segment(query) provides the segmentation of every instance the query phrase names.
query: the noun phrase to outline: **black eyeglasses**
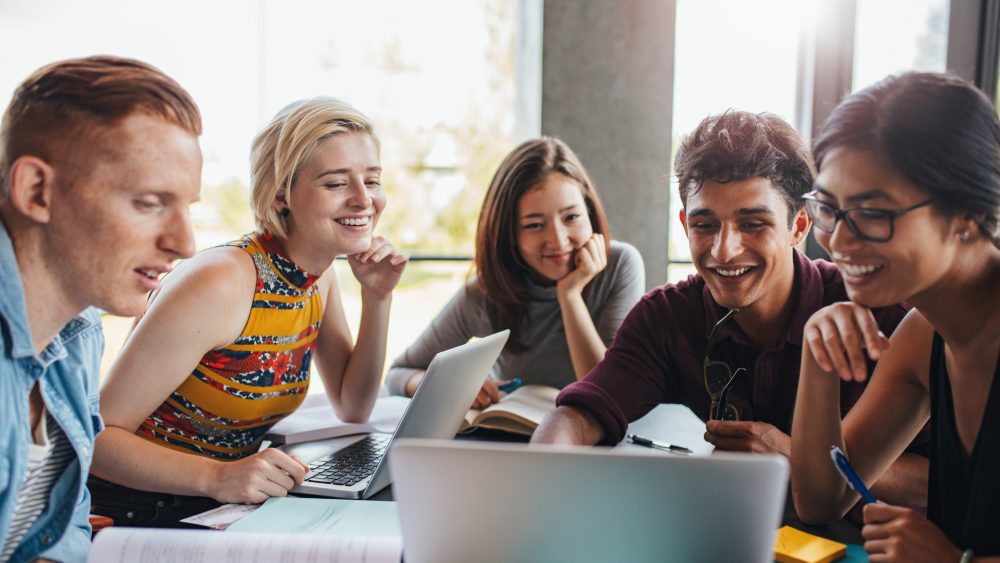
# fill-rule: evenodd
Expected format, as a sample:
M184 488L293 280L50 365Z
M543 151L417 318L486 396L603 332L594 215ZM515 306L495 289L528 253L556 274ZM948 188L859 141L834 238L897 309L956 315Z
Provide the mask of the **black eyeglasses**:
M891 210L867 208L850 208L841 210L817 198L817 192L813 191L802 196L805 201L806 209L814 224L820 230L827 233L832 233L835 229L837 222L843 218L852 233L860 239L871 242L887 242L894 236L894 220L899 216L932 203L932 199L902 210Z
M710 411L710 420L716 420L739 421L738 410L727 402L728 391L732 383L741 372L746 370L740 367L735 372L731 372L730 367L724 362L711 361L709 357L712 351L719 328L740 311L735 309L730 311L715 324L708 343L703 361L703 374L706 388L712 400Z

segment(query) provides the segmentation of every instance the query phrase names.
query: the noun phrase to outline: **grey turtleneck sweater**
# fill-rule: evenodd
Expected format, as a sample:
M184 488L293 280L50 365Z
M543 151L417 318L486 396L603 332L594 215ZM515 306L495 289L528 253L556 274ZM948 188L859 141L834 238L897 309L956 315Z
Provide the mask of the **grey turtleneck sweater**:
M570 356L555 286L540 286L529 282L529 314L521 333L522 339L531 348L516 355L504 350L490 373L491 378L497 380L520 378L523 384L539 384L562 388L576 380ZM406 382L416 373L426 369L437 353L467 343L471 337L482 337L495 333L486 311L484 298L477 288L474 276L448 303L413 345L395 360L387 374L386 384L393 395L404 395ZM644 294L645 277L643 260L639 252L629 244L611 240L611 251L606 268L595 276L586 299L587 306L598 333L606 347L611 346L618 328L630 310Z

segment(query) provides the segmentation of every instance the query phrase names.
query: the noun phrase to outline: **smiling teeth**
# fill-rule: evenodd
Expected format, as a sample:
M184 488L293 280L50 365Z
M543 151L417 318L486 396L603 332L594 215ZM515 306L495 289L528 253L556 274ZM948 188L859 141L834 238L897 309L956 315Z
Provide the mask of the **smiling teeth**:
M729 270L717 269L716 270L720 275L728 277L735 277L743 274L748 271L752 267L744 267L737 269L733 270Z
M348 218L335 220L343 225L354 226L362 226L367 225L369 221L369 217L362 218Z
M855 276L862 276L873 272L882 268L884 266L878 265L859 265L845 264L841 263L840 267L849 274Z
M152 279L156 279L159 273L157 270L140 270L141 273L146 276Z

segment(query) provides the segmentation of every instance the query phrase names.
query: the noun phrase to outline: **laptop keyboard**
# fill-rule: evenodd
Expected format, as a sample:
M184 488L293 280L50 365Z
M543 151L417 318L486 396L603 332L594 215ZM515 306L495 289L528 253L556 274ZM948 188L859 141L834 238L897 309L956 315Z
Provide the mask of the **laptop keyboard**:
M391 436L371 435L331 454L320 458L309 464L311 471L306 482L347 486L351 486L371 476L385 452Z

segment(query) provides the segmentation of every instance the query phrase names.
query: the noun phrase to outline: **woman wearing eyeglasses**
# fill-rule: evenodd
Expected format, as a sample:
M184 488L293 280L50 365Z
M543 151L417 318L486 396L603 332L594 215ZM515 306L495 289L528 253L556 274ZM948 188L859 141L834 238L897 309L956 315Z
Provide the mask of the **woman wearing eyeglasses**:
M910 74L888 79L847 98L832 114L814 148L819 176L807 203L819 241L841 269L851 302L834 304L815 313L805 326L805 346L792 437L792 489L798 514L809 524L839 519L858 499L831 463L830 446L842 449L864 483L874 483L930 418L932 441L927 519L908 509L879 503L865 506L863 532L871 561L1000 561L1000 535L1000 388L994 381L1000 371L1000 239L1000 125L995 108L981 92L957 78L934 74ZM879 361L865 394L841 423L838 398L840 381L864 380L865 354ZM877 330L869 308L902 301L915 306L889 340Z

